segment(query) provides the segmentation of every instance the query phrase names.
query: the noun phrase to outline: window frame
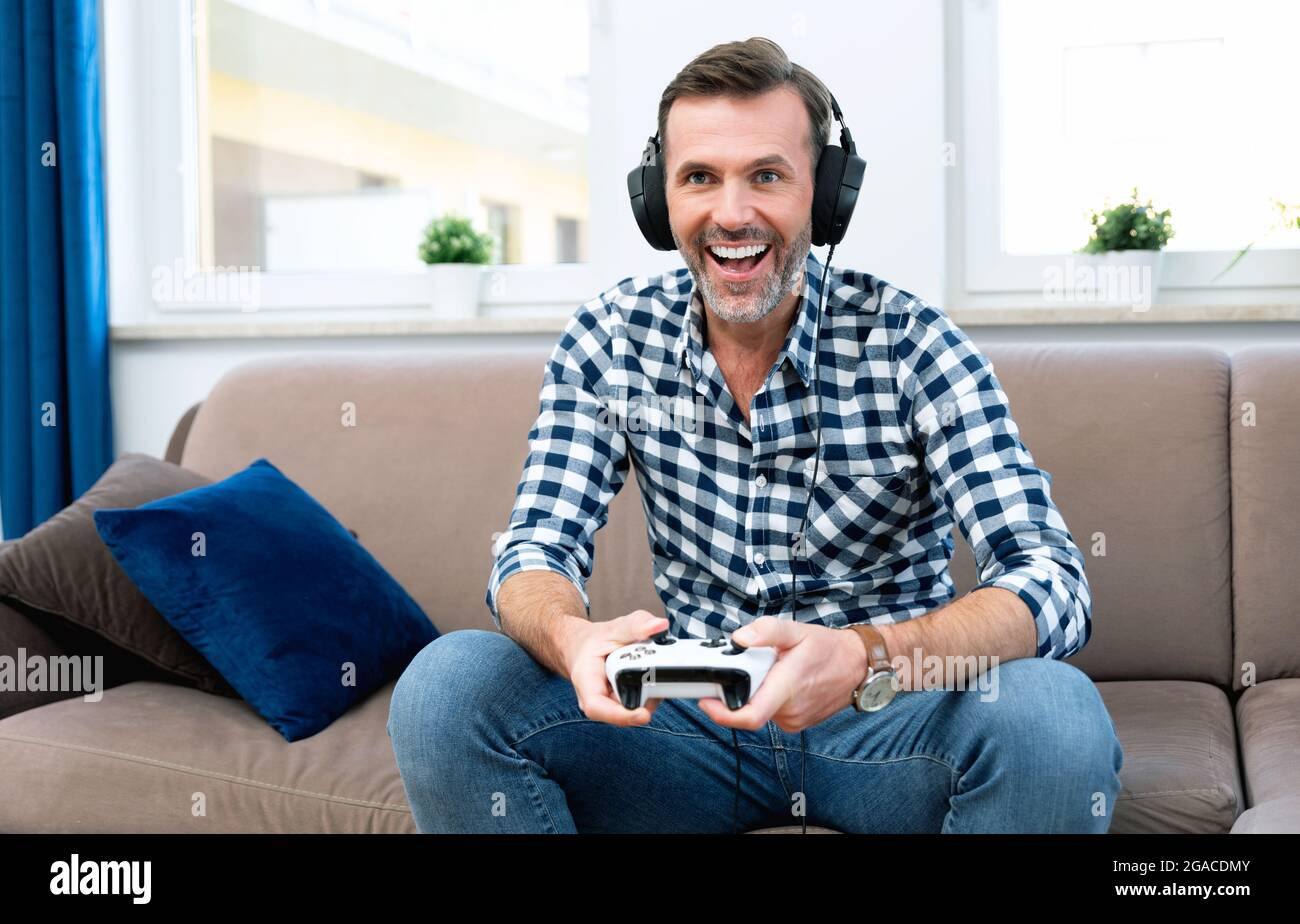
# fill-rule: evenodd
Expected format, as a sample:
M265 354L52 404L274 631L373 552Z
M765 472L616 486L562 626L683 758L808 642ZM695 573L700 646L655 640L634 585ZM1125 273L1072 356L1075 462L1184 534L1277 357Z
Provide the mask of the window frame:
M947 1L950 78L949 82L949 138L958 138L957 185L948 200L957 240L949 239L953 251L959 256L949 294L955 304L975 307L1044 300L1044 278L1050 266L1059 269L1070 253L1023 255L1004 253L1001 246L1001 185L998 22L999 6L996 0L979 2ZM1232 270L1231 277L1214 278L1231 262L1237 251L1165 251L1158 300L1170 304L1293 304L1300 301L1300 262L1294 249L1255 249Z
M195 321L246 324L264 312L268 323L284 323L288 311L294 319L310 322L346 319L401 320L428 316L431 287L425 271L273 272L199 271L200 164L198 146L196 80L193 31L207 0L172 0L146 4L128 0L100 0L103 49L103 115L110 312L110 327ZM570 312L600 290L591 261L577 264L486 264L481 282L479 306L480 315L545 316ZM241 304L226 298L155 298L155 273L207 293L253 291L257 296Z

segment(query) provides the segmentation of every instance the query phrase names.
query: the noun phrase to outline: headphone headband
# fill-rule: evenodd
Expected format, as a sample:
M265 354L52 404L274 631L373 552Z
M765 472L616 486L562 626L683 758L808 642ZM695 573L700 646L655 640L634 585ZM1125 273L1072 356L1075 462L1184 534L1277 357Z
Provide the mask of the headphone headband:
M856 146L836 100L829 92L833 119L841 125L839 146L824 143L816 166L812 212L812 245L838 244L843 238L854 210L865 171L865 161L857 155ZM648 140L643 150L640 163L629 172L627 182L630 205L642 234L650 245L659 250L676 250L668 214L661 139L657 131Z

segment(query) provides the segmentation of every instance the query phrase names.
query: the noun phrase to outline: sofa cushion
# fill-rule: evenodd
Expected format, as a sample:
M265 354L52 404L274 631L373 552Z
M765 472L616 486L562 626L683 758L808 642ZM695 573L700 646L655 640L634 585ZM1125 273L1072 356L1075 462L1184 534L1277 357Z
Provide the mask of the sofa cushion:
M1215 686L1194 682L1162 681L1117 681L1096 684L1118 732L1125 756L1120 774L1121 788L1109 833L1225 833L1231 828L1241 803L1232 713L1226 695ZM801 833L800 825L756 829L747 833ZM833 829L809 827L809 833L837 833Z
M95 524L120 565L163 615L287 741L295 741L320 732L360 698L399 675L413 656L439 634L410 596L320 503L262 458L228 479L130 509L95 510Z
M1115 726L1124 754L1120 776L1122 789L1118 797L1110 833L1228 833L1243 806L1232 709L1224 691L1214 685L1184 681L1117 681L1096 684Z
M113 645L157 667L175 682L232 697L238 696L218 672L161 615L118 564L97 533L92 517L96 509L139 505L211 483L205 476L144 454L127 453L118 458L76 501L0 551L0 598L8 598L16 609L27 608L62 618L103 638ZM129 659L105 658L105 671L135 670Z
M393 683L386 684L315 736L289 744L245 703L166 683L136 682L110 689L96 704L76 698L35 708L0 721L0 776L5 791L22 797L0 799L0 831L12 833L176 832L181 833L413 833L415 829L385 727Z
M1287 678L1267 681L1244 691L1236 703L1236 715L1247 803L1251 807L1266 802L1289 797L1300 797L1300 679Z

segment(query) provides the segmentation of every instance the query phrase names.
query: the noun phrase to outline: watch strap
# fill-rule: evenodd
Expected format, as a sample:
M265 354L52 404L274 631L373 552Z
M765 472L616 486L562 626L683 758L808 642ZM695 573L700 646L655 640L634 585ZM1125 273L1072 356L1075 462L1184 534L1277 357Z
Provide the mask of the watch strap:
M869 671L867 677L877 672L890 670L891 666L884 637L880 631L870 624L856 623L846 627L858 634L866 648Z

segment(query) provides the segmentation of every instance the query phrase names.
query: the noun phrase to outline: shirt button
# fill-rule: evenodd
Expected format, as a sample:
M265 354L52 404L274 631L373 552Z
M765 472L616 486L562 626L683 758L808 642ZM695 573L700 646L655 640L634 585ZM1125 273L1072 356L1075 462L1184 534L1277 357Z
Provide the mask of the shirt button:
M755 563L760 566L764 564L766 560L766 556L761 551L755 553L754 558Z
M758 488L763 488L767 484L767 480L763 474L759 474L755 479L755 483Z

